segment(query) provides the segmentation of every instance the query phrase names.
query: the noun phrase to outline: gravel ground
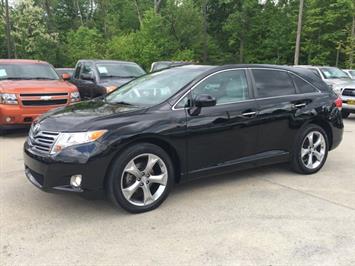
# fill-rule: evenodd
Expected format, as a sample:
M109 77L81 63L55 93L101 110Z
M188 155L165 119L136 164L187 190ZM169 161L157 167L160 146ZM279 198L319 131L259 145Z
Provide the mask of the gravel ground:
M226 176L217 176L176 186L166 202L155 211L143 214L134 215L115 209L105 201L88 201L74 195L47 194L37 189L27 181L23 173L22 146L26 132L16 132L0 139L0 265L166 265L355 265L355 115L345 121L344 139L340 147L329 154L328 160L323 170L313 176L303 176L291 172L286 164L245 171Z

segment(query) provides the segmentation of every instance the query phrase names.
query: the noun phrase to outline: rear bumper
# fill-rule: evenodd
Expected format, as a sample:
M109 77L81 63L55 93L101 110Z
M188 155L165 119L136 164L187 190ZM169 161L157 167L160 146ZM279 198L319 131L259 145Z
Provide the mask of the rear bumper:
M61 106L41 107L25 107L18 105L6 105L0 104L0 126L3 126L10 127L14 125L27 125L31 124L33 120L37 118L40 115L52 109Z
M355 97L345 96L341 96L342 102L343 102L342 109L351 113L355 112L355 104L348 104L349 99L350 100L355 101Z

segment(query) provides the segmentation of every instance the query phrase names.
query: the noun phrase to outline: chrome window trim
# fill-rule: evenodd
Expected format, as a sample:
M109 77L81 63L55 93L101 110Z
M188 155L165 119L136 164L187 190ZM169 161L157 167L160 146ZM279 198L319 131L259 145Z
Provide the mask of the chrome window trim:
M239 70L251 70L255 69L264 70L270 70L287 72L289 74L294 75L313 87L316 91L317 92L300 93L292 94L288 95L274 96L259 98L256 97L252 99L248 99L240 101L228 103L221 104L217 104L216 106L246 102L259 100L270 99L274 99L286 97L302 95L307 95L320 94L323 92L322 91L299 75L288 70L272 68L251 67L253 68L236 68L221 70L211 74L207 76L201 80L181 96L176 102L171 109L174 110L183 110L187 108L187 107L176 108L176 105L188 94L197 86L205 80L210 77L216 74L228 71Z

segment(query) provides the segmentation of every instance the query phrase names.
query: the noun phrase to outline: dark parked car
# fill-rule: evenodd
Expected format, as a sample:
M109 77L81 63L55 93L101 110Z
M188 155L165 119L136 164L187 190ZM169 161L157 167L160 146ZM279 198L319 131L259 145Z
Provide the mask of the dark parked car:
M186 65L192 64L191 62L179 61L157 61L159 62L154 62L152 63L150 72L154 72L165 69L173 67L181 66Z
M73 68L57 68L55 69L57 73L61 76L64 74L68 74L68 77L72 77L74 73L75 69Z
M269 164L290 162L294 170L303 174L312 174L321 169L326 160L328 151L337 147L342 140L343 124L341 113L341 101L319 77L306 69L263 65L234 65L218 67L190 65L168 69L144 76L133 81L103 98L79 103L49 112L33 124L24 147L25 172L29 180L36 186L44 190L69 191L83 195L94 193L106 193L113 203L131 212L141 212L154 209L163 202L174 184L190 179L211 175L217 176L222 173Z
M80 93L81 99L91 99L108 93L136 78L147 73L137 64L133 62L106 60L79 60L76 65L74 74L70 81L75 85L76 85Z

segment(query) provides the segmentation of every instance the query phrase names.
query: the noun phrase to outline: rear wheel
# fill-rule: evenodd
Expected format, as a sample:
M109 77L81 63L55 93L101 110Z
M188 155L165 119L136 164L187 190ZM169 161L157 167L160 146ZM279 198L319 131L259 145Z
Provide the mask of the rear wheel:
M305 128L303 132L299 135L295 144L293 156L292 161L292 166L295 171L299 173L306 174L311 174L315 173L320 170L323 166L327 158L329 147L327 135L324 130L320 127L316 125L310 125Z
M350 114L350 113L344 110L342 110L342 117L344 118L348 118Z
M167 197L173 184L174 176L173 164L168 154L158 146L147 143L132 146L123 152L115 161L108 178L107 187L107 192L110 199L116 206L120 206L126 210L133 213L138 213L152 210L158 207Z

